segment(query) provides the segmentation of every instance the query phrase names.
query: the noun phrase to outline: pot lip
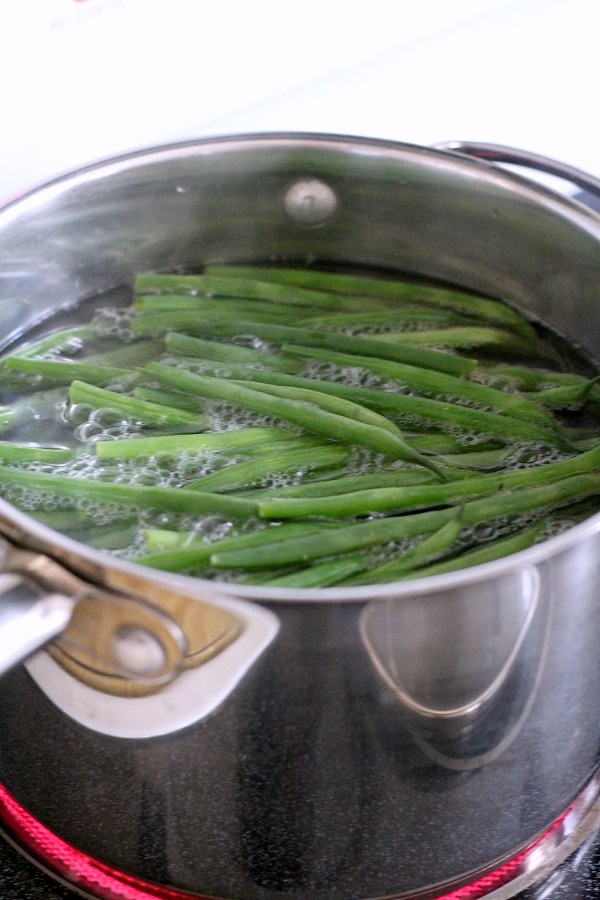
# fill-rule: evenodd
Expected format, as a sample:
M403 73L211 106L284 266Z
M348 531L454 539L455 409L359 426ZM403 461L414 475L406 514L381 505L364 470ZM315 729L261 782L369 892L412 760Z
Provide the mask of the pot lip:
M154 144L100 157L56 174L24 189L0 203L0 215L17 207L26 205L41 194L55 191L88 177L112 174L144 160L159 162L165 158L187 155L194 151L202 155L214 149L233 149L252 144L325 146L329 144L338 148L344 145L396 152L431 153L435 155L459 158L469 163L479 163L476 159L412 143L372 137L339 133L291 131L244 132L209 135L177 141Z
M463 588L471 588L481 583L522 574L548 562L600 533L600 512L562 532L529 548L492 561L448 573L423 577L418 579L355 587L297 589L239 585L154 569L91 548L44 525L14 507L7 501L0 499L0 531L6 531L6 522L11 523L7 535L16 542L52 556L91 581L102 581L104 573L119 572L128 584L133 580L138 585L149 583L199 599L218 603L219 599L257 601L280 604L306 603L310 604L351 603L392 600L429 595L440 595Z
M205 599L233 598L280 603L360 602L437 594L516 573L524 567L536 566L568 550L574 545L600 532L600 512L560 534L547 539L532 547L493 561L441 575L427 576L419 579L358 587L289 589L236 585L152 569L89 547L38 522L0 497L0 529L17 541L62 560L67 558L73 569L91 569L100 575L112 569L140 583L149 582ZM322 132L271 131L213 135L145 147L98 159L53 177L18 194L0 206L0 219L10 218L82 182L126 170L145 160L151 163L181 156L210 153L212 149L239 149L244 146L281 145L374 151L393 157L400 154L405 158L427 158L434 164L468 171L529 196L600 238L600 214L575 198L561 194L530 178L499 167L496 163L450 150L382 138Z
M283 130L216 134L135 148L113 155L104 156L60 173L26 189L0 204L0 216L9 215L31 203L35 204L47 194L59 193L80 181L103 177L127 169L145 159L149 162L161 162L166 158L187 155L194 151L203 156L218 148L232 150L248 145L330 147L336 150L346 147L355 152L369 149L393 157L400 153L406 158L427 158L437 165L475 172L479 175L526 193L550 206L556 205L567 218L577 217L580 225L590 226L600 234L600 213L573 197L559 192L523 174L502 167L498 163L455 150L403 141L356 134Z

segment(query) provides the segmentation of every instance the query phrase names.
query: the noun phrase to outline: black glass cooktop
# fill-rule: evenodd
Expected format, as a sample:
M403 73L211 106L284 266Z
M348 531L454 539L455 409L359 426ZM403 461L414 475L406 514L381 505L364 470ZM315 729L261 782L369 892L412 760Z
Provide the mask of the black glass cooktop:
M515 900L600 900L600 834L597 832L563 864L540 882L513 896ZM55 881L18 852L13 846L0 838L0 897L4 900L76 900L81 894ZM348 900L360 900L349 896ZM502 900L508 896L502 893ZM495 895L488 895L491 900Z

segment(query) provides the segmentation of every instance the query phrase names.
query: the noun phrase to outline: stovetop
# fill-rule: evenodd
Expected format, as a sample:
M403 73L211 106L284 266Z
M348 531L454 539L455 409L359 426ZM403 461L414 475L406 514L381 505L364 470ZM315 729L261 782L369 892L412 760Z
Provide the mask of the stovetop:
M600 827L564 863L541 881L515 895L510 894L507 887L488 896L487 900L600 900ZM76 891L58 883L23 856L11 845L0 837L0 897L4 900L74 900L81 895Z

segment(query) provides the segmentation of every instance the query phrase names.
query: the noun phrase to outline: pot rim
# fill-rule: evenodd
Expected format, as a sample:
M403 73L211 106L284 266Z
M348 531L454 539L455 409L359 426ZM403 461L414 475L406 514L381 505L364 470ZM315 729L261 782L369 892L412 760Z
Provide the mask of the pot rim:
M570 550L573 546L600 534L600 512L560 534L546 539L538 544L496 560L444 574L426 576L409 580L355 587L297 589L240 585L213 581L199 577L155 569L93 549L38 522L0 498L0 529L15 541L15 527L18 535L16 542L47 554L85 574L91 565L96 575L89 580L100 580L97 574L112 571L122 574L128 582L133 578L137 586L149 581L199 599L218 602L221 597L278 603L319 602L354 603L430 595L440 595L448 591L475 586L479 583L533 569L541 564ZM8 531L5 522L10 522Z
M290 589L237 585L153 569L91 548L38 522L0 497L0 529L12 539L62 560L75 569L92 567L96 577L111 569L138 583L149 581L205 599L225 597L272 602L361 602L441 593L518 572L522 567L533 567L568 550L574 545L600 533L600 511L560 534L546 539L535 546L496 560L445 574L410 580L356 587ZM331 147L336 150L347 149L353 152L372 150L380 155L427 158L436 165L459 169L477 178L495 182L537 201L600 239L600 215L583 203L520 174L501 168L495 163L449 150L392 140L341 134L283 131L218 135L152 146L102 158L58 175L15 196L0 206L0 220L12 219L61 193L89 180L121 172L142 161L157 162L182 155L209 153L217 149L239 149L245 144Z
M145 158L158 162L164 157L186 156L195 148L200 155L213 149L238 148L245 144L281 144L331 147L340 150L344 145L358 153L359 148L381 152L393 157L400 153L405 157L428 157L439 165L477 173L476 177L500 183L521 191L531 191L538 200L544 199L548 205L556 201L564 216L571 219L574 215L580 225L588 224L600 235L600 214L585 204L523 174L502 167L504 160L499 162L452 149L452 145L462 142L451 141L429 146L414 143L353 134L301 131L266 131L209 135L199 138L156 144L102 157L64 171L31 186L0 203L0 216L11 215L16 207L33 204L38 200L59 192L62 187L76 186L79 181L88 181L95 172L97 178L116 173ZM535 155L494 145L495 149L533 157ZM537 157L541 162L545 161L552 163L550 158ZM570 167L556 162L557 169ZM527 171L532 171L536 166L530 165Z

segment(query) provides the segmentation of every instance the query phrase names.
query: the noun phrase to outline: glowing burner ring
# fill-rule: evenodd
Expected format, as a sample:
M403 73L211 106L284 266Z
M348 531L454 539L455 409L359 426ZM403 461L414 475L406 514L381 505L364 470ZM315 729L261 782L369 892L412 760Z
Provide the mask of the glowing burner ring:
M510 859L497 862L486 871L471 875L453 884L397 895L396 900L480 900L484 898L505 900L549 874L581 845L600 823L600 773L597 773L567 810L539 837ZM66 843L34 818L0 784L0 822L9 841L42 869L85 896L99 900L203 900L201 895L153 884L121 872L96 860Z
M35 863L56 878L86 895L101 900L203 900L199 896L151 884L129 876L103 864L73 847L61 839L39 822L14 800L4 787L0 785L0 821L12 843Z

